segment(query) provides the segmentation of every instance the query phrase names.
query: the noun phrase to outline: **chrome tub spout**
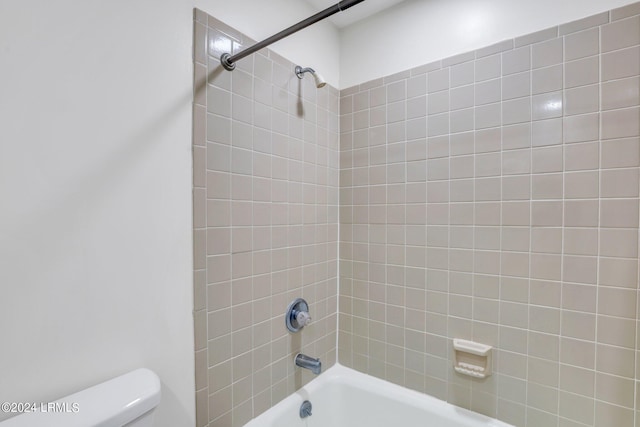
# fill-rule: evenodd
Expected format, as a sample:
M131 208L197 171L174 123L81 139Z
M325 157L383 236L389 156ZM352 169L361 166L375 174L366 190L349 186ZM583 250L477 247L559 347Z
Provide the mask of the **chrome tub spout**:
M322 366L320 360L317 358L313 358L300 353L295 356L295 364L300 367L311 370L315 375L321 374Z

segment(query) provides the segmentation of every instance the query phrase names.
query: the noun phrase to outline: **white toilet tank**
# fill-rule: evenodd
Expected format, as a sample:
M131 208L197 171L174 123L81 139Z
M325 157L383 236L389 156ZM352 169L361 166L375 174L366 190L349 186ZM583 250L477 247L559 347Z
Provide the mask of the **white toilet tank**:
M60 399L54 402L35 405L36 412L24 413L0 423L0 427L151 427L153 422L153 411L159 403L161 398L161 387L159 378L153 371L146 369L138 369L131 372Z

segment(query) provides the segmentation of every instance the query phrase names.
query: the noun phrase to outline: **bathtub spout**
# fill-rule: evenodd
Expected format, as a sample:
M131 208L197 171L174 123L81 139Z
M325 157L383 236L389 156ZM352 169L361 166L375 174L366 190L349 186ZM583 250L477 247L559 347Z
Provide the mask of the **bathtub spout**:
M295 358L295 364L300 367L311 370L315 375L320 374L322 369L321 363L319 359L310 357L301 353L298 353Z

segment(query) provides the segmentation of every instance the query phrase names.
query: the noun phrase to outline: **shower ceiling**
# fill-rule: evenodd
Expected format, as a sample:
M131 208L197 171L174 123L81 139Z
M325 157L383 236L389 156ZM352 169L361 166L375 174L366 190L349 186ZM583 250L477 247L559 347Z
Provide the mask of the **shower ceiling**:
M383 10L402 2L403 0L367 0L341 13L337 13L328 19L340 28L343 28L354 23L377 13ZM318 11L323 10L337 3L339 0L303 0L305 1L313 6Z

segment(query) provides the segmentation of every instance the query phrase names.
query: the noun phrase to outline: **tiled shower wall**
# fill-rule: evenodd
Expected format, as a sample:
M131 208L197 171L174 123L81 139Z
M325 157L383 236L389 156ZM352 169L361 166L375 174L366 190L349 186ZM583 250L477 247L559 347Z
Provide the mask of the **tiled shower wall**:
M340 236L339 361L343 364L519 426L539 427L560 426L631 427L640 423L636 415L637 359L638 213L640 147L639 138L640 4L636 4L345 89L340 94ZM468 339L495 346L494 375L486 380L474 380L453 372L451 338Z
M197 9L195 13L193 161L194 165L194 247L196 402L197 426L241 426L285 397L310 379L310 372L294 369L293 358L298 351L321 359L324 368L331 366L336 359L337 262L339 178L338 90L329 86L317 91L310 75L301 82L294 74L294 65L267 49L241 60L233 72L222 70L218 59L221 52L237 51L253 41ZM309 301L313 323L294 336L285 329L284 315L288 304L299 296Z

